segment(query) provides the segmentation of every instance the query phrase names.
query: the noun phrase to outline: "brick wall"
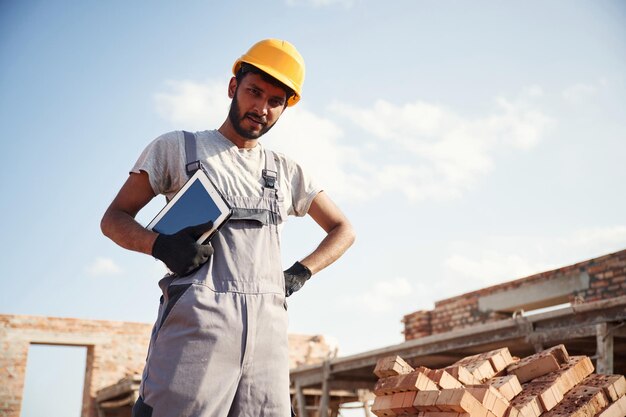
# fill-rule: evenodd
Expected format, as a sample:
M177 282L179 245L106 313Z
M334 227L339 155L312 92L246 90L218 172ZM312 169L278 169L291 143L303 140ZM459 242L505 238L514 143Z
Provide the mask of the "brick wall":
M433 334L441 333L481 323L491 322L511 317L512 310L529 307L525 310L568 302L589 302L626 295L626 250L617 252L561 268L537 274L436 302L433 311L419 310L403 317L405 341ZM526 305L514 306L516 295L520 299L525 299ZM506 309L507 302L513 307Z
M145 359L151 328L150 324L76 319L17 315L0 315L0 417L19 417L20 413L29 344L43 344L87 347L87 357L83 397L82 416L97 417L94 398L98 390L117 381L124 376L141 372Z
M87 350L82 409L81 415L85 417L97 417L96 403L95 398L98 391L117 382L124 377L141 373L145 362L152 324L124 322L18 315L0 315L0 417L20 417L28 352L30 344L39 344L73 346L86 346ZM319 363L336 353L322 335L289 335L290 366L295 367L301 365Z

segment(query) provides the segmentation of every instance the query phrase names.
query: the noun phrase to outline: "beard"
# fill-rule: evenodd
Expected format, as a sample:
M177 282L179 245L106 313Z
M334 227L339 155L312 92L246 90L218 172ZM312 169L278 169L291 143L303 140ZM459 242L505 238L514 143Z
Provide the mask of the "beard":
M238 104L237 95L237 91L236 91L231 103L231 105L228 116L231 123L236 132L242 137L249 140L255 140L257 139L266 133L273 127L275 123L270 125L264 124L261 130L245 129L242 122L249 116L256 120L263 120L263 117L251 112L242 115Z

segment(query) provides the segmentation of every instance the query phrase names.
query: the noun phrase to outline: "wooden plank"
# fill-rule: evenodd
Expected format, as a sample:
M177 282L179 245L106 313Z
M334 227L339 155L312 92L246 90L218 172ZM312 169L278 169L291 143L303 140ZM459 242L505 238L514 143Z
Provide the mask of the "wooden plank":
M137 390L141 381L141 375L133 375L122 379L115 384L104 388L98 391L96 397L96 401L99 402L104 401L115 398L119 396L124 395Z
M330 364L328 360L323 363L323 375L324 377L322 385L322 393L319 408L319 417L328 417L328 412L330 393L330 387L329 383L330 373Z
M302 387L298 381L297 380L295 386L296 392L297 404L298 412L298 416L303 417L307 417L307 413L305 407L306 407L305 396L304 396Z

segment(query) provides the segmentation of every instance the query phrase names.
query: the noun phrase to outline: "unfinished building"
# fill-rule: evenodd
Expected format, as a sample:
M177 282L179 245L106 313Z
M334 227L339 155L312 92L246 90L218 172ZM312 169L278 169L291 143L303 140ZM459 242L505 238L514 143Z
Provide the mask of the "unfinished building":
M352 402L367 403L378 381L374 371L378 360L396 354L413 367L444 368L469 356L508 347L511 354L522 358L530 356L551 346L562 344L572 356L584 356L594 363L596 374L626 374L626 250L604 256L436 302L434 310L414 312L403 317L405 342L383 348L345 357L335 357L336 351L320 336L290 336L291 381L294 404L300 417L324 417L336 415L341 404ZM130 415L130 406L136 397L139 375L143 366L151 329L150 324L39 317L0 315L0 417L19 417L28 348L30 344L87 346L87 357L82 412L83 417L113 417ZM534 314L528 312L551 306L560 306L555 310Z
M436 302L434 310L414 312L403 317L405 342L375 350L329 360L320 365L300 367L291 371L291 381L297 396L305 389L316 386L320 391L320 400L316 416L325 417L334 413L330 406L330 392L335 389L357 390L362 389L372 390L377 381L374 371L377 361L390 355L398 355L414 367L443 368L468 356L507 347L513 355L524 358L553 345L563 344L572 355L588 357L593 360L597 374L626 374L626 250L618 252ZM557 309L529 315L528 311L557 305ZM305 401L300 401L299 416L307 416Z
M139 377L144 366L152 325L144 323L140 323L19 315L0 315L0 417L19 417L23 395L29 345L83 346L87 348L81 417L113 416L130 416L130 408L136 399ZM289 352L291 368L322 361L336 354L336 348L326 342L323 336L289 335Z

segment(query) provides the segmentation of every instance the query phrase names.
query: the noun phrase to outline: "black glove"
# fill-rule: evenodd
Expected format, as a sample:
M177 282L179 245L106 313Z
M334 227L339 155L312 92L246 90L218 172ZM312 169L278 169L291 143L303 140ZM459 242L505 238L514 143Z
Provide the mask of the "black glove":
M284 271L285 287L285 293L286 297L288 297L295 292L299 290L312 275L312 274L309 268L297 261L288 269Z
M187 227L172 235L163 234L159 234L154 243L152 250L152 255L156 258L164 262L170 271L180 277L190 274L199 268L208 261L213 252L213 247L209 244L199 244L195 241L203 234L212 228L213 222Z

